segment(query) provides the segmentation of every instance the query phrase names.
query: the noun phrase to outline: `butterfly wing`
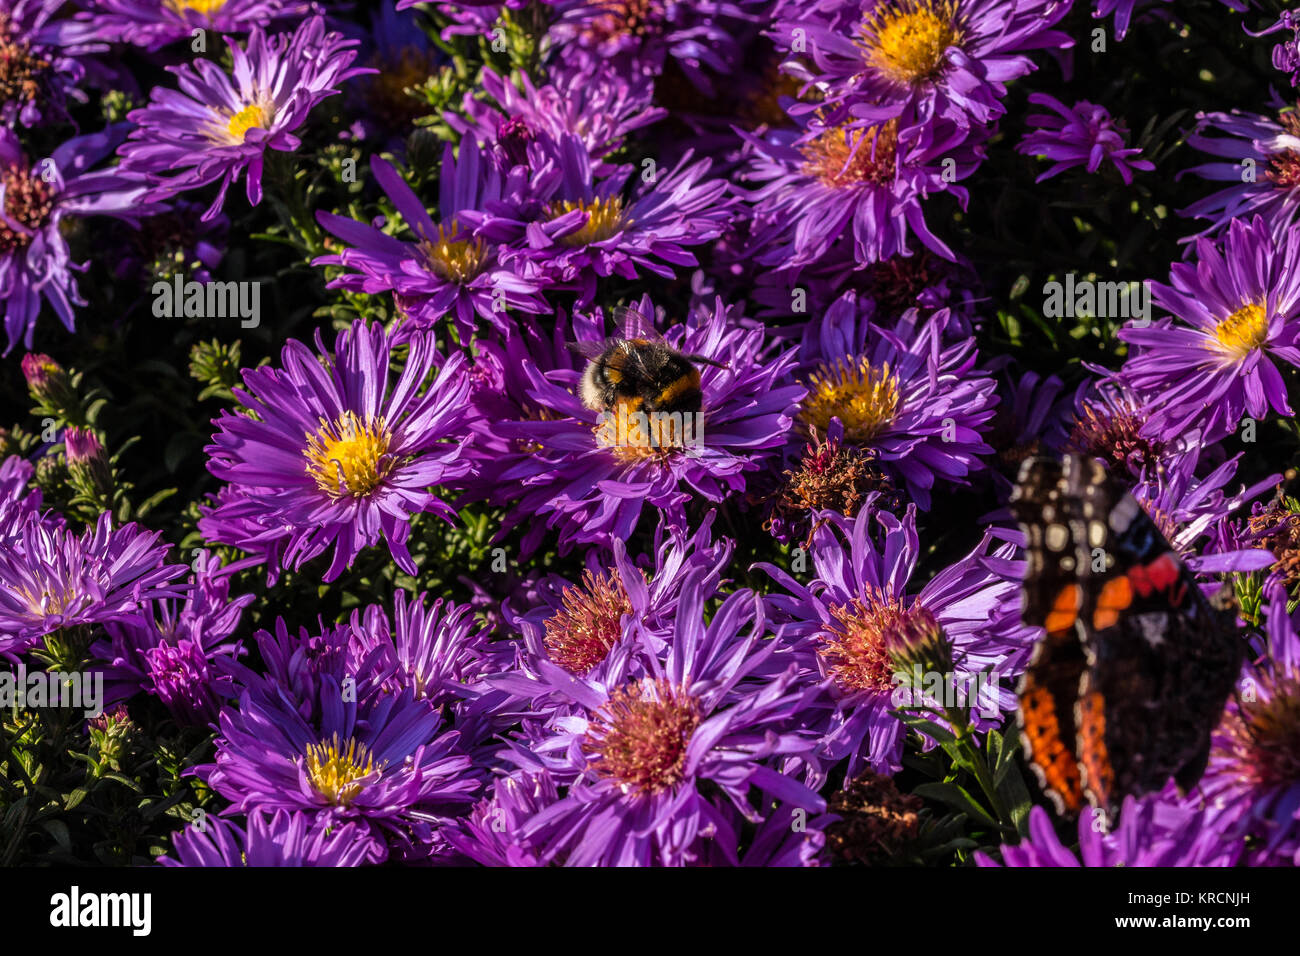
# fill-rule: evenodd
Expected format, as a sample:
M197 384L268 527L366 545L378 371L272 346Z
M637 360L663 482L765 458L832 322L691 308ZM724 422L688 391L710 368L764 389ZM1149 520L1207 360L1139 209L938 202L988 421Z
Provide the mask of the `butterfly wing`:
M1126 794L1137 796L1161 789L1172 775L1184 789L1198 780L1208 758L1210 736L1236 679L1242 646L1229 617L1209 605L1188 568L1137 501L1092 458L1068 455L1064 464L1065 494L1079 501L1072 534L1087 550L1080 558L1081 620L1087 666L1075 710L1076 750L1084 792L1090 803L1113 815Z
M1078 627L1083 594L1077 579L1077 556L1070 513L1078 502L1065 495L1061 463L1043 457L1026 460L1011 499L1011 510L1025 532L1027 569L1022 590L1022 617L1027 625L1045 628L1046 635L1036 647L1020 684L1018 717L1025 755L1040 785L1061 813L1079 811L1083 804L1080 771L1076 759L1075 704L1087 662Z

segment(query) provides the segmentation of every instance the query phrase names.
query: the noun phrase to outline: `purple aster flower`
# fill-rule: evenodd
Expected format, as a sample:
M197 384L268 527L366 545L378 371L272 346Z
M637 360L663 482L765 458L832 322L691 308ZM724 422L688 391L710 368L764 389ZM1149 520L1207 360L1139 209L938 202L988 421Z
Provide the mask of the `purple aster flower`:
M1090 807L1081 812L1078 824L1079 854L1061 845L1048 814L1041 806L1030 811L1028 840L1018 846L1003 846L1001 852L1005 866L1024 867L1152 867L1228 867L1236 865L1242 854L1242 840L1226 838L1207 813L1179 805L1176 792L1171 785L1169 790L1139 802L1128 796L1121 810L1118 828L1109 833L1094 819L1100 811ZM975 855L979 866L998 866L989 856L981 852Z
M74 306L85 305L72 273L85 269L85 264L74 263L61 227L64 221L105 214L130 221L155 209L141 202L146 190L143 178L117 168L91 169L109 155L127 131L124 123L100 133L72 138L56 148L50 156L33 164L11 130L0 128L0 297L5 301L6 356L20 340L30 349L42 301L47 301L69 332L74 329Z
M165 564L169 546L158 542L159 532L144 532L132 522L115 529L107 512L80 535L31 513L0 550L0 654L11 656L59 629L118 620L132 616L142 601L180 596L180 589L167 583L186 572L186 566Z
M1029 102L1049 108L1056 114L1032 114L1026 117L1027 125L1038 127L1036 131L1028 133L1016 148L1017 153L1049 159L1055 164L1034 181L1041 182L1075 166L1085 166L1089 173L1097 173L1104 161L1113 165L1126 185L1131 184L1134 170L1149 171L1155 168L1153 162L1136 158L1142 154L1140 148L1125 148L1127 130L1113 120L1105 108L1082 100L1069 107L1047 94L1030 93Z
M161 200L220 180L219 192L203 218L210 219L219 214L228 188L242 173L246 178L246 195L251 206L262 199L262 172L267 148L292 153L301 143L294 134L316 103L337 92L337 84L369 70L349 67L356 56L356 41L326 31L322 17L313 17L302 23L294 33L269 36L259 27L253 29L245 49L227 39L233 59L233 73L224 73L212 60L202 59L169 68L176 76L179 90L156 88L147 107L130 112L128 119L138 125L120 151L126 168L151 175L154 186L151 196Z
M222 703L234 694L233 682L214 665L217 658L233 658L242 652L238 644L230 641L244 608L253 601L253 594L229 598L230 567L224 568L205 552L200 555L185 602L155 601L128 617L104 626L109 638L92 646L92 654L109 665L102 668L105 675L105 699L109 704L125 700L141 690L160 699L179 724L202 727L215 723Z
M1197 132L1188 136L1188 143L1201 151L1225 160L1200 165L1184 171L1208 180L1232 184L1182 210L1179 214L1211 220L1201 235L1220 233L1238 219L1245 220L1257 215L1264 217L1278 240L1295 221L1300 202L1300 115L1293 106L1280 111L1276 119L1239 111L1198 114ZM1206 135L1210 131L1223 132L1226 136L1212 137Z
M1067 35L1051 29L1070 10L1070 3L1055 0L844 0L838 3L808 0L786 4L772 32L779 47L804 61L811 61L814 85L821 94L818 104L804 104L802 111L826 110L828 124L896 122L898 143L938 153L952 149L971 130L987 130L1004 112L1005 84L1035 69L1028 53L1042 49L1066 49L1073 44Z
M444 115L449 125L460 134L473 137L483 148L496 147L507 165L527 164L527 145L544 136L558 142L567 134L577 135L588 151L593 175L603 177L615 172L615 166L603 162L632 132L647 127L667 115L666 110L652 106L653 86L647 78L626 78L607 70L592 76L563 70L553 71L550 82L538 88L527 75L518 75L522 90L513 81L485 68L479 77L479 89L466 94L461 111Z
M1268 27L1258 32L1246 31L1251 37L1259 37L1282 31L1290 31L1291 36L1275 45L1272 52L1272 63L1275 68L1287 74L1293 87L1300 86L1300 20L1291 10L1283 10L1278 20Z
M1144 433L1157 436L1182 434L1193 427L1203 431L1206 440L1216 440L1236 430L1245 415L1261 420L1272 410L1290 417L1285 383L1273 358L1300 367L1296 341L1300 330L1291 320L1300 301L1300 228L1290 229L1276 240L1262 218L1256 216L1253 223L1233 222L1221 250L1207 240L1197 240L1198 265L1172 264L1170 285L1151 283L1154 304L1176 316L1145 327L1127 326L1119 337L1137 348L1124 365L1122 379L1146 399L1152 413Z
M549 31L561 57L590 73L609 70L624 74L657 76L663 72L669 56L704 95L713 95L714 87L708 72L727 75L736 67L742 53L736 35L759 16L754 11L763 5L751 0L563 0L553 0L560 15Z
M1230 516L1277 481L1279 476L1274 473L1251 486L1241 485L1236 492L1225 493L1224 488L1234 478L1242 453L1226 460L1203 476L1197 476L1198 453L1191 451L1179 458L1170 458L1165 465L1146 477L1131 491L1169 542L1182 556L1192 570L1203 574L1258 570L1270 566L1274 557L1265 549L1253 546L1241 547L1228 523Z
M362 656L375 655L366 667L386 676L381 686L390 693L410 688L416 697L441 706L471 696L483 677L503 669L505 648L491 645L489 631L475 619L472 606L438 599L429 606L424 593L408 600L406 591L397 590L392 621L382 606L374 605L353 614L350 627L355 645L352 654Z
M950 192L965 209L969 193L956 183L972 174L984 156L981 138L973 135L945 150L902 144L894 119L857 130L815 121L800 129L776 130L764 137L742 134L752 148L746 179L756 185L749 197L753 203L752 254L762 266L801 267L826 259L841 236L852 239L852 257L860 267L913 252L908 236L915 236L923 246L950 260L957 258L947 245L932 233L925 221L923 202L931 193Z
M521 830L526 821L559 800L558 788L551 774L544 770L534 772L518 771L496 777L486 798L476 805L467 817L451 822L443 831L445 838L458 851L466 857L485 866L504 867L533 867L546 865L540 848L521 838Z
M505 191L518 191L518 184L505 184L495 165L483 159L476 141L467 140L457 158L450 143L445 146L440 184L439 223L432 219L419 198L391 164L376 155L370 159L374 177L414 235L414 242L397 239L380 225L368 225L324 211L316 213L321 226L350 245L337 254L321 257L314 263L339 265L358 271L332 280L329 286L373 293L392 290L409 319L401 331L430 328L443 315L450 314L463 341L469 340L480 317L500 328L508 325L507 308L535 313L547 310L537 282L525 278L512 251L477 235L467 214L501 202Z
M906 727L891 711L908 702L900 695L889 647L902 635L920 629L940 631L953 650L952 687L965 693L976 726L994 726L987 715L1015 710L1014 684L1038 635L1020 621L1019 596L1023 562L1014 560L1016 533L987 527L979 544L966 557L939 572L914 595L907 590L920 556L915 506L909 506L901 519L867 504L853 520L827 512L828 521L814 532L812 543L814 581L807 586L774 565L759 565L785 590L766 597L800 665L803 680L823 689L805 716L823 734L819 758L833 763L847 758L846 780L855 778L864 765L886 773L898 771Z
M199 526L206 538L265 556L272 580L282 568L297 568L333 546L333 560L323 580L333 581L362 551L384 537L396 564L413 575L417 569L407 549L411 515L428 511L451 522L455 511L428 489L467 474L473 465L462 456L464 440L454 440L463 428L461 407L469 391L461 352L441 361L430 335L412 334L404 368L394 384L389 375L392 347L383 328L359 321L337 337L334 355L322 360L301 343L291 339L282 350L282 369L265 366L243 372L245 387L234 391L244 410L223 412L210 447L209 470L236 491L206 510ZM317 350L326 352L317 331ZM437 376L421 391L436 368Z
M1022 369L1007 356L989 362L991 371L1000 367L1002 371L999 384L1002 395L988 440L997 455L997 482L1003 490L1009 491L1012 479L1026 458L1048 452L1057 453L1067 441L1073 396L1064 394L1064 383L1055 375L1043 377L1030 369Z
M634 168L625 165L603 178L596 177L587 147L579 136L565 132L558 141L542 136L529 149L529 163L533 168L530 210L536 208L538 217L511 218L509 210L496 210L482 230L487 237L511 242L531 269L553 287L577 290L579 308L594 302L597 280L615 275L632 280L645 271L664 278L674 278L674 267L697 265L697 258L686 247L701 245L722 236L734 199L725 180L706 177L712 163L708 158L693 162L690 150L671 170L657 171L644 167L637 187L627 188Z
M840 419L846 444L874 450L887 473L905 485L909 496L923 509L928 509L936 479L957 482L983 466L976 456L992 452L979 433L992 420L997 399L995 380L977 370L973 338L945 347L942 343L945 315L937 314L918 329L916 311L906 314L893 332L870 323L852 293L847 293L828 309L820 322L809 322L800 351L801 364L809 387L798 417L806 430L824 438L833 419Z
M532 523L523 547L533 551L548 528L559 528L561 549L628 539L647 508L658 511L657 522L684 527L686 503L695 495L714 503L745 489L747 472L756 471L785 441L802 387L788 382L792 354L772 354L762 328L743 328L719 298L711 308L699 308L665 337L674 348L720 364L700 367L703 423L692 442L656 445L626 438L635 425L625 410L603 416L581 404L577 392L582 370L561 368L547 375L531 360L523 363L533 415L494 422L493 428L521 452L488 493L495 504L513 503L502 531L525 522ZM575 317L572 325L577 342L604 343L603 319ZM644 317L656 315L648 295L636 306Z
M573 675L609 686L648 676L641 656L646 646L657 652L664 648L672 635L672 626L687 580L700 592L701 600L713 600L721 591L722 573L732 554L730 539L711 540L712 512L691 536L677 529L656 528L653 566L644 568L633 562L621 540L614 539L612 561L605 568L596 551L588 551L588 568L576 585L554 574L542 580L535 590L540 604L521 614L506 609L507 624L524 637L517 670L488 678L488 683L527 703L531 715L548 714L564 703L564 695L553 693L554 678L547 675L557 667Z
M518 835L547 861L567 865L681 865L696 861L711 847L733 866L737 861L736 820L741 817L757 824L764 816L750 802L754 788L813 814L826 809L822 798L770 765L771 760L807 755L814 742L790 725L806 691L798 687L793 669L774 671L777 642L763 639L762 601L746 589L730 594L705 626L701 589L685 581L670 641L661 655L646 649L648 676L642 680L608 685L552 669L555 692L568 696L582 711L559 721L532 745L534 756L516 752L515 761L542 765L568 787L564 795L521 825Z
M357 29L362 38L363 62L375 72L349 85L348 94L353 110L360 115L352 129L360 129L361 137L381 143L392 152L404 152L406 138L418 118L429 113L428 103L406 91L421 86L445 65L450 65L451 59L435 46L421 27L417 11L401 12L385 2L370 15L370 32Z
M1266 630L1267 653L1246 667L1215 736L1208 767L1199 787L1229 837L1251 836L1251 856L1253 864L1295 865L1300 862L1300 639L1287 609L1288 599L1284 588L1274 585L1267 588Z
M1110 470L1120 472L1134 483L1165 468L1165 461L1174 461L1201 447L1200 433L1194 430L1182 435L1154 436L1145 427L1151 415L1142 399L1115 374L1108 370L1092 368L1100 377L1082 385L1074 397L1074 414L1069 436L1063 448L1051 448L1089 455L1104 462Z
M105 49L104 44L65 19L55 19L66 0L0 0L0 123L11 128L17 123L27 127L35 126L48 119L67 119L67 100L86 102L86 96L77 87L86 72L77 57Z
M321 679L317 718L308 722L270 685L242 693L238 708L222 710L214 763L197 768L195 773L243 814L252 809L307 811L318 820L369 822L390 832L403 843L412 835L417 843L429 843L440 816L468 804L479 782L468 775L470 760L457 752L458 733L441 731L441 710L407 690L397 694L369 694L356 701L329 677Z
M34 466L20 456L12 455L0 462L0 545L7 549L12 547L29 519L39 516L42 497L39 489L28 491L28 486L35 472Z
M300 21L317 5L296 0L154 0L77 0L84 10L77 14L77 20L93 27L96 35L107 41L124 42L155 51L178 40L189 40L196 29L222 35L245 34L255 27L269 29Z
M1100 19L1114 14L1114 27L1116 40L1122 41L1126 35L1136 9L1140 4L1144 4L1147 0L1094 0L1093 18ZM1173 0L1162 0L1167 3Z
M230 821L216 816L206 817L202 829L193 824L173 834L174 856L159 857L157 864L172 867L351 867L382 861L387 852L364 824L349 822L341 825L333 821L312 818L312 814L279 810L269 814L253 809L248 815L247 830Z

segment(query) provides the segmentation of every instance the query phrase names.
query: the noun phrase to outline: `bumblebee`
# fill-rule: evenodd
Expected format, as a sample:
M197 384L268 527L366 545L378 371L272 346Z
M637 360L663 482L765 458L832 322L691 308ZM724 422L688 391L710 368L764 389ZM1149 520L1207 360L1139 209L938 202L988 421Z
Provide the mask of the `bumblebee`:
M602 345L576 344L570 347L590 358L580 382L579 396L586 407L597 412L617 412L625 415L634 412L699 413L702 405L701 375L696 363L722 367L721 363L696 355L686 355L668 345L640 313L629 310L616 310L626 316L624 336L611 339Z

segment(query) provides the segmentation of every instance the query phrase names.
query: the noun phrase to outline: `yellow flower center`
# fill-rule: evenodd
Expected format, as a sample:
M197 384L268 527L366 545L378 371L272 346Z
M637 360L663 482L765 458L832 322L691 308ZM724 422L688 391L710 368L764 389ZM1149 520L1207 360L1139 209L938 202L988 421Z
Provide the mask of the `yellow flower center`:
M893 119L880 126L861 131L852 131L839 126L828 128L814 139L800 148L805 158L803 172L827 185L836 188L860 185L888 185L896 178L897 124Z
M366 745L350 738L343 744L336 732L331 741L323 741L318 745L308 745L305 758L309 778L316 791L332 805L346 807L362 792L367 777L382 771L382 765L376 768Z
M223 112L221 121L217 123L214 129L214 136L218 141L237 144L244 142L249 129L268 129L274 109L267 103L255 102L247 105L237 112L228 115Z
M863 36L868 64L888 78L901 85L911 84L932 77L942 65L945 49L960 43L963 34L956 22L956 0L898 0L893 5L867 13L863 23Z
M193 11L209 18L224 7L228 0L163 0L163 6L181 15L186 11Z
M823 366L809 381L809 395L802 401L801 420L819 434L825 434L833 417L838 417L843 424L845 440L853 445L868 442L892 422L898 409L899 399L897 380L891 373L887 363L877 369L864 357L854 361L838 360L833 368Z
M626 225L623 215L623 200L616 196L605 199L596 199L589 203L582 200L553 202L549 209L552 220L576 210L588 213L588 220L580 229L556 240L563 246L578 247L610 238Z
M1215 326L1214 335L1220 350L1237 359L1244 358L1251 352L1259 348L1267 341L1268 331L1267 315L1263 306L1251 303L1241 307Z
M454 221L450 226L439 225L437 239L423 238L420 245L426 264L434 273L445 281L463 283L472 279L479 273L486 259L486 245L480 240L472 237L456 238L460 230Z
M335 498L362 497L374 490L383 480L391 469L392 461L388 454L392 438L384 419L371 417L363 420L349 410L333 423L321 418L321 428L315 435L308 434L304 454L307 459L306 470L314 479L318 487Z

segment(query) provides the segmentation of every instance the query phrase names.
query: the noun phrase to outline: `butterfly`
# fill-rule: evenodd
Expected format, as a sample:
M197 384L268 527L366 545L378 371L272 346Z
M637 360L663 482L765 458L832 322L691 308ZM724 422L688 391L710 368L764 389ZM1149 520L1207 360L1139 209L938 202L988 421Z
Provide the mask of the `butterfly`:
M1027 539L1027 565L1021 594L1023 622L1047 631L1035 649L1019 689L1019 723L1026 758L1059 813L1078 813L1087 802L1113 819L1124 797L1161 790L1171 776L1185 793L1201 778L1209 757L1211 738L1239 672L1244 644L1235 627L1235 611L1206 599L1185 563L1133 496L1093 458L1067 454L1062 461L1034 457L1023 464L1010 506Z

